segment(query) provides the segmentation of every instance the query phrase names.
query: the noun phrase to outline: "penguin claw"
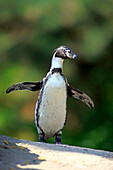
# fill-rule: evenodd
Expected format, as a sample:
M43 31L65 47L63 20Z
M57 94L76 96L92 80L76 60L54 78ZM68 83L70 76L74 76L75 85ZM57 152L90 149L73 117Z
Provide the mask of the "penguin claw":
M63 144L60 142L55 142L54 140L54 144Z
M47 143L44 139L43 141L38 141L42 143Z

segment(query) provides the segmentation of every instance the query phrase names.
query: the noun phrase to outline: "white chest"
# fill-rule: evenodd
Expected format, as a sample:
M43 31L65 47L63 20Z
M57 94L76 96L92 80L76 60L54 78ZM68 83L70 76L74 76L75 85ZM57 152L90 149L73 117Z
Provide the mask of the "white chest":
M51 137L57 132L61 129L63 128L65 122L66 116L66 107L67 93L66 84L64 78L58 73L54 73L48 80L45 85L44 90L43 88L43 93L42 98L39 109L39 125L44 132L45 133L45 137L49 138L50 137Z

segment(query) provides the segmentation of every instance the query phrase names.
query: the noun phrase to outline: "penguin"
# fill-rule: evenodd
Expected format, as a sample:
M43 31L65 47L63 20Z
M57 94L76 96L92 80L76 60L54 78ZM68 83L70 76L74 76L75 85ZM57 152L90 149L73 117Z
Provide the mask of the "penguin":
M40 91L36 105L35 110L35 122L37 129L39 137L39 142L41 142L45 143L46 141L45 139L51 138L55 136L54 144L59 144L61 143L61 139L62 131L66 122L67 112L67 96L69 96L77 99L83 102L87 105L92 109L94 108L94 104L90 97L83 92L77 89L71 87L68 83L68 82L63 73L63 61L66 59L76 59L78 56L70 50L71 49L66 46L62 45L60 46L54 50L53 54L52 59L50 70L47 74L46 77L44 77L42 81L34 82L24 82L12 85L6 90L6 94L17 90L25 90L36 91L40 90Z

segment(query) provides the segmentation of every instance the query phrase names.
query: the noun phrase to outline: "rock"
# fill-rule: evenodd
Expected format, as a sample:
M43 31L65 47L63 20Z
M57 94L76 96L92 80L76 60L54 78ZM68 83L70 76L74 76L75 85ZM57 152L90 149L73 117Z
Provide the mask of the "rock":
M113 152L103 151L85 148L60 144L48 144L23 140L13 138L1 135L0 136L0 170L12 170L27 169L31 170L38 169L50 170L51 169L56 170L60 169L61 170L80 170L84 169L91 170L95 169L98 170L102 169L103 170L113 170Z

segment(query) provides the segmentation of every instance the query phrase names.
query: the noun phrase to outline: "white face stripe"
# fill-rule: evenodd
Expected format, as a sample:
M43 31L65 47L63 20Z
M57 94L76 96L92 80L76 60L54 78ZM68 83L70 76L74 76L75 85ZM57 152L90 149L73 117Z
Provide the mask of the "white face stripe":
M59 58L55 57L55 55L57 51L56 51L53 56L51 66L50 71L55 68L61 68L62 70L63 66L63 61L65 61L61 58Z

